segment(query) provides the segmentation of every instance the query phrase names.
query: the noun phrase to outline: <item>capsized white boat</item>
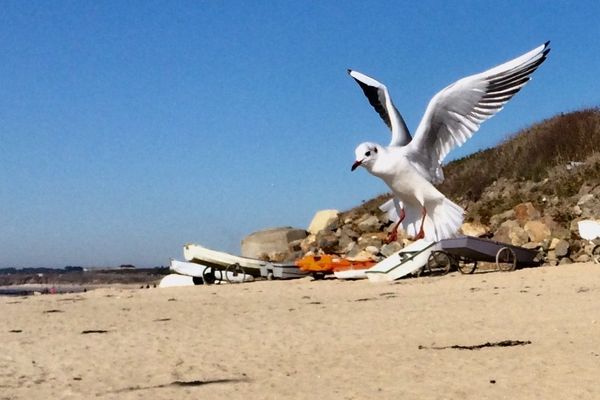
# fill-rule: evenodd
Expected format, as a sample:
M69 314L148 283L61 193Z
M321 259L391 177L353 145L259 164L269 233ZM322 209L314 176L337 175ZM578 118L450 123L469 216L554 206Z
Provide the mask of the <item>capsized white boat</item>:
M428 241L424 239L420 239L398 251L375 265L366 271L366 275L371 282L375 282L392 281L405 276L413 272L426 265L428 258L432 251L436 249L436 242Z
M333 271L334 276L338 279L347 280L367 279L366 271L369 269L345 269L343 270Z
M170 265L170 270L178 274L193 277L204 279L204 274L208 266L196 263L188 262L184 262L176 260L171 260ZM254 277L248 274L238 273L222 270L215 271L215 276L218 281L234 283L246 282L250 282L254 280Z
M245 273L255 277L262 276L268 278L276 278L285 279L302 277L307 274L298 268L295 264L291 263L287 264L283 263L274 263L262 260L238 256L223 252L212 250L197 244L186 244L184 247L184 257L187 261L200 264L217 269L225 269L236 264L242 267Z
M194 281L194 277L190 276L175 274L170 274L163 277L160 282L158 287L161 288L179 287L186 286L193 286L195 285Z

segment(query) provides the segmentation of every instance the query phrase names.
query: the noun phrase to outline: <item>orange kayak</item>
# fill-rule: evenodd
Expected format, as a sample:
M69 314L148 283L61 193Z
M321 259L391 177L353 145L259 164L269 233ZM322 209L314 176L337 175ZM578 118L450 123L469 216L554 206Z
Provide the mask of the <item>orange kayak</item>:
M358 261L346 259L336 255L325 254L318 256L306 256L296 261L296 265L303 271L312 272L323 272L323 273L353 269L367 269L377 263L372 260Z

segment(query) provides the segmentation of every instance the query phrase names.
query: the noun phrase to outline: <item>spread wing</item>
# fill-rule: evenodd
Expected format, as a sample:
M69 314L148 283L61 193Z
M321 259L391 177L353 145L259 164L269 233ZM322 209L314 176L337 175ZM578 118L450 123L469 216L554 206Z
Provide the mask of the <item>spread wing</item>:
M393 103L385 85L370 77L359 72L348 69L349 74L359 85L363 91L369 102L377 112L392 132L392 138L389 146L403 146L407 144L412 140L409 132L403 119Z
M548 41L542 45L519 57L484 72L461 79L442 90L432 98L416 131L414 139L406 146L406 156L422 171L426 171L432 183L439 183L444 180L441 164L445 157L452 149L465 143L479 128L482 123L500 111L503 107L531 78L531 74L544 62L550 50Z

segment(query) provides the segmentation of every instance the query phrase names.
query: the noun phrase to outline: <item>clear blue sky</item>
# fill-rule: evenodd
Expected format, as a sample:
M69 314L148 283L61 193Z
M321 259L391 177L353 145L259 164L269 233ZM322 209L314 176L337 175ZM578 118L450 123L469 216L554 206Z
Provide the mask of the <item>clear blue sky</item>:
M166 265L170 257L182 258L182 245L191 241L238 254L240 240L252 231L275 226L306 227L317 209L348 209L386 190L385 185L364 171L350 172L355 145L366 140L388 143L389 133L346 70L349 66L385 82L410 129L414 131L431 96L459 78L502 63L551 39L553 52L529 85L462 148L451 153L449 160L498 143L511 133L557 113L600 104L600 3L596 1L457 2L439 1L402 2L392 1L111 1L1 1L0 14L0 267L18 266L115 265L130 263L140 266Z

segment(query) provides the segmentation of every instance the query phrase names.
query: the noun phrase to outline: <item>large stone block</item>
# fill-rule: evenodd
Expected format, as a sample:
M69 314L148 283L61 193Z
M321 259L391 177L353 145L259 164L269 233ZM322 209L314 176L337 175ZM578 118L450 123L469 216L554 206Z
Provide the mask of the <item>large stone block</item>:
M524 229L528 235L530 240L535 243L539 243L543 241L543 240L547 240L551 239L551 231L546 224L540 221L529 221L525 224Z
M320 231L323 230L336 221L340 213L338 210L321 210L316 213L311 222L309 226L308 231L312 234L316 234Z
M541 213L535 208L531 202L527 202L519 204L513 208L515 215L516 220L518 221L521 226L523 226L529 221L535 220L541 218Z
M307 234L306 230L287 227L281 227L262 230L252 233L244 238L241 243L241 255L245 257L254 258L263 258L267 255L274 254L278 254L278 258L281 258L281 254L291 254L292 250L290 244L302 239L306 238Z
M461 230L464 235L476 237L480 237L486 235L489 231L489 227L479 222L466 222L461 226Z

